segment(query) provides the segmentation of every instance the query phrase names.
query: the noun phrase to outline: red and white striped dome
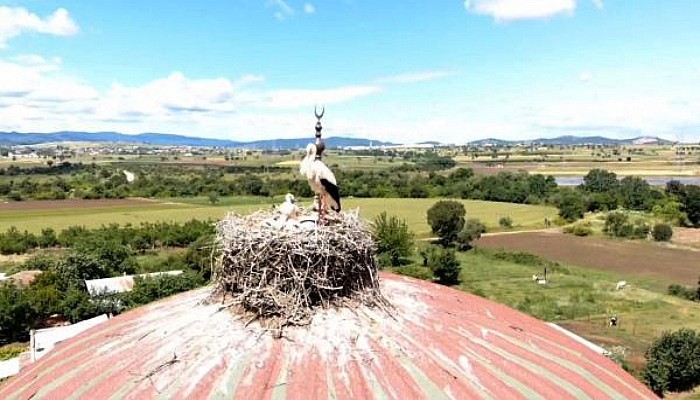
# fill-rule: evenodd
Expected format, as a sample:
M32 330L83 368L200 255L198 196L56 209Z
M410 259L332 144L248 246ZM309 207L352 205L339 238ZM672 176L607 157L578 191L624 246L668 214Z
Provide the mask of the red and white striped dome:
M59 345L50 353L0 387L0 399L139 399L162 398L189 399L452 399L654 399L654 394L610 360L547 324L507 307L473 295L423 281L383 273L381 277L382 292L394 308L387 311L375 308L324 310L317 313L310 326L287 329L282 339L276 339L255 323L249 324L218 305L206 303L210 288L181 294L120 315Z

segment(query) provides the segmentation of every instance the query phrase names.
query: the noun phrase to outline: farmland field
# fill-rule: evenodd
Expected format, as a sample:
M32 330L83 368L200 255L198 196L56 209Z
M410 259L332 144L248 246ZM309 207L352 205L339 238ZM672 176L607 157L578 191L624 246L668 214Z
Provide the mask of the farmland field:
M700 304L665 295L654 287L654 282L643 277L635 276L634 272L622 273L588 269L567 264L549 267L548 284L544 286L533 283L531 279L532 274L542 274L542 265L523 265L493 257L488 250L458 253L463 266L460 288L507 305L548 321L553 321L604 347L623 346L630 350L628 361L637 371L644 363L643 354L648 345L665 330L674 330L683 327L700 330ZM615 291L615 283L623 278L630 284L625 290ZM618 316L620 323L617 328L609 328L608 319L614 314Z
M207 198L170 199L163 201L137 199L121 200L76 200L52 202L34 201L0 204L0 232L12 226L32 232L38 232L43 228L50 227L60 229L73 225L81 225L92 227L112 223L118 224L161 221L185 221L193 218L202 219L220 219L230 211L245 213L280 203L282 198L244 197L225 197L216 205L209 204ZM364 218L372 220L383 211L405 220L418 237L430 237L430 229L426 221L426 212L438 199L384 199L350 198L343 200L343 207L346 211L358 209ZM459 200L466 206L468 218L480 218L490 230L498 229L498 218L508 215L512 218L514 227L518 229L542 228L544 218L554 218L558 212L553 207L525 205L481 201ZM300 203L309 205L310 199L302 199Z
M671 283L678 283L692 285L696 283L700 274L700 255L697 251L666 247L655 243L626 241L601 238L583 238L551 232L533 232L508 235L482 237L478 242L478 246L490 248L505 248L533 253L552 260L601 270L612 271L622 274L632 274L655 278L664 288Z

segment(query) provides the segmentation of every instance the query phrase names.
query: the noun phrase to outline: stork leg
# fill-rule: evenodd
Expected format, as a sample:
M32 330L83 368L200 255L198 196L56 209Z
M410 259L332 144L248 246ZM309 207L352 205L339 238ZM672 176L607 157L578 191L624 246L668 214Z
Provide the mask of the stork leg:
M322 226L325 225L325 218L324 220L325 214L325 203L323 197L324 196L319 196L319 203L318 220L318 224Z

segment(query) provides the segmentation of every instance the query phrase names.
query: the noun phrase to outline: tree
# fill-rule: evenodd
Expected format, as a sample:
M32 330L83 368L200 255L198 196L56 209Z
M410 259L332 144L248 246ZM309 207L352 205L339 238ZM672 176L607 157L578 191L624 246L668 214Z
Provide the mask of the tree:
M612 192L616 190L618 186L617 174L601 169L594 169L589 171L587 175L583 177L584 182L581 187L584 190L591 193L601 193Z
M186 263L189 267L200 274L207 282L211 276L211 268L213 261L217 258L215 239L213 235L204 235L189 245L184 257Z
M656 194L654 189L642 178L635 176L627 176L620 181L619 190L620 202L623 207L630 210L636 210L647 211L651 210L656 199L660 197L661 193Z
M460 251L466 251L472 249L472 242L480 238L482 233L486 232L486 227L480 220L472 218L467 220L463 228L457 236L456 241L457 246Z
M657 217L662 219L666 222L679 226L687 225L688 221L688 216L682 211L682 204L672 197L666 199L662 202L656 204L652 209L652 213Z
M386 212L382 212L374 221L372 225L372 232L373 238L377 246L377 250L380 255L385 254L387 255L380 258L387 261L390 264L381 266L398 266L404 264L405 259L411 256L414 243L414 234L410 230L405 220L401 220L395 216L389 217Z
M51 228L42 229L41 234L37 239L39 247L43 248L47 248L55 246L59 243L55 231Z
M438 283L445 285L451 285L458 284L460 281L459 276L461 272L461 266L459 260L457 260L454 249L434 246L430 246L421 253L424 265L428 267L436 278Z
M125 299L129 306L133 307L148 303L171 295L195 288L203 284L204 282L201 276L192 272L188 272L178 275L163 275L152 277L136 277L134 281L134 288Z
M633 226L629 223L629 219L628 215L622 212L611 212L607 214L603 231L605 233L609 236L616 237L628 237L632 235Z
M25 341L28 337L29 329L34 328L35 316L34 312L29 302L29 298L24 290L17 288L13 283L2 283L0 286L0 336L7 341Z
M135 273L136 262L130 249L126 246L114 240L108 240L98 237L89 237L75 243L68 253L68 254L62 265L58 269L65 274L66 279L75 279L79 280L105 278L110 276Z
M696 227L700 227L700 186L696 185L686 185L682 197L683 210L687 215L689 221Z
M642 377L644 381L657 395L662 396L664 391L687 391L700 384L700 334L694 330L683 328L674 332L664 332L661 337L654 341L645 354L647 362L642 372Z
M462 203L450 200L442 200L434 204L427 212L427 220L434 234L438 235L440 243L445 246L449 245L456 239L457 235L464 227L466 211Z
M615 210L618 205L618 200L615 194L611 192L606 192L604 193L592 193L588 198L587 206L587 210L592 212L601 211L608 211Z
M670 241L673 234L673 231L670 225L663 223L655 224L651 232L652 236L655 241L661 241L665 242Z
M213 205L217 204L219 201L220 200L219 197L218 193L214 191L213 191L209 193L208 198L209 202Z
M559 216L569 222L572 222L583 217L585 210L585 206L583 197L581 193L568 189L570 190L562 190L559 200Z

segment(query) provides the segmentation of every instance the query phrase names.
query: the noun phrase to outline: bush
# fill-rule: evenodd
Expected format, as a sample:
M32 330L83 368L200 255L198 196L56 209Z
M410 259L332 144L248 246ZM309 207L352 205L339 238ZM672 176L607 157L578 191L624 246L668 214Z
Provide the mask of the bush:
M695 301L700 301L700 298L698 298L698 293L695 289L687 287L682 285L676 284L670 284L666 292L670 295L682 298L686 300Z
M400 267L393 270L395 273L423 280L431 281L435 278L433 274L429 268L415 265L409 265Z
M472 249L472 242L480 238L482 234L486 232L486 227L480 220L476 219L468 219L465 224L463 228L457 236L456 240L457 248L461 251L466 251Z
M700 383L700 334L693 330L683 328L674 332L664 332L661 337L657 339L645 353L647 362L642 372L643 380L656 395L662 396L664 391L672 391L676 392L690 390Z
M503 216L499 218L499 226L506 228L512 228L513 225L513 221L511 217L509 216Z
M527 252L503 250L493 250L483 249L479 248L478 252L485 255L490 258L496 260L511 262L516 264L532 266L536 266L559 265L556 263L552 263L537 255Z
M462 203L450 200L442 200L434 204L427 212L427 220L434 234L438 235L441 245L446 246L454 242L458 234L462 229L465 223L465 219L466 211Z
M651 227L647 223L642 220L637 220L633 225L631 239L646 239L651 231Z
M28 349L24 347L14 346L8 346L6 347L0 348L0 361L2 361L14 358L18 356L22 353L28 350Z
M609 212L606 217L603 232L612 237L627 237L631 235L632 226L629 223L629 218L627 214L620 212Z
M162 275L154 277L136 277L134 280L134 289L127 295L126 302L129 307L134 307L145 304L178 293L196 288L204 283L202 277L195 273L191 272L178 275Z
M629 216L624 212L610 212L606 217L603 231L609 236L613 237L635 239L646 239L651 229L647 223L641 219L636 220L633 224L629 220Z
M438 283L445 285L452 285L460 283L459 276L461 272L461 267L460 263L457 259L454 249L431 246L421 253L424 265L428 267L435 277Z
M377 250L380 255L380 263L383 267L392 266L398 266L405 263L405 259L411 256L414 243L414 234L410 231L406 222L394 216L389 217L386 212L382 212L374 221L372 225L372 236L377 246Z
M564 233L572 234L576 236L582 237L589 236L593 234L593 229L591 228L589 223L578 223L571 225L567 226L563 229Z
M197 272L207 281L211 278L212 262L218 257L218 254L214 236L212 235L205 235L189 245L185 254L184 260L188 267ZM167 268L171 270L176 268Z
M652 230L652 236L655 241L664 242L670 241L673 234L673 230L672 230L671 226L665 223L659 223L655 224Z

